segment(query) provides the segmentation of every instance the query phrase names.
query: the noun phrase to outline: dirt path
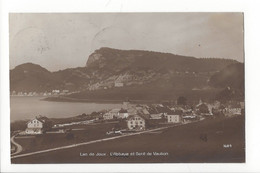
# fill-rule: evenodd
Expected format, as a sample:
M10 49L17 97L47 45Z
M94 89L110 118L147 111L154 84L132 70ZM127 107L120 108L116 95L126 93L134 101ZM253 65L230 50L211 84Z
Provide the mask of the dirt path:
M15 135L11 137L11 142L14 146L15 144L16 150L15 152L10 155L12 156L18 154L23 150L22 146L14 141L14 139L16 135Z

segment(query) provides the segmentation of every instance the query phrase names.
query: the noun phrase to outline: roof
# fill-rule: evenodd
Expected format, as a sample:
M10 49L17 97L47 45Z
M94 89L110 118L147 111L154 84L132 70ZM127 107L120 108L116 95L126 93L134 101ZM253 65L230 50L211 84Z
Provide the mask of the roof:
M128 120L134 117L139 117L143 119L143 120L148 119L140 115L131 115L127 117L127 121Z
M127 113L127 110L123 109L122 109L118 112L121 113Z
M137 112L137 110L133 108L130 108L127 110L129 114L136 114Z
M30 130L37 129L42 129L42 127L33 127L31 128L26 128L28 129L32 129Z
M42 123L44 123L44 121L37 118L34 118L30 120L27 122L27 124L33 121L34 120L36 120Z
M28 120L27 124L32 121L36 119L37 120L41 122L41 123L50 122L51 120L45 116L44 116L38 115L40 116L37 116L29 121Z
M161 106L157 106L156 108L159 114L160 113L167 113L172 110L169 109L169 108Z
M151 114L158 114L158 111L154 108L152 107L148 109L148 112Z
M188 116L184 116L181 118L186 119L194 119L198 118L194 115L186 115Z
M182 116L179 114L169 114L166 116Z
M166 113L169 115L180 115L184 112L181 110L170 110L170 111Z
M196 105L196 107L207 106L209 106L205 103L201 103L201 104Z
M146 109L141 110L143 111L143 114L149 114L148 110Z
M114 108L116 109L112 109L112 110L108 112L115 113L117 113L121 110L117 108Z

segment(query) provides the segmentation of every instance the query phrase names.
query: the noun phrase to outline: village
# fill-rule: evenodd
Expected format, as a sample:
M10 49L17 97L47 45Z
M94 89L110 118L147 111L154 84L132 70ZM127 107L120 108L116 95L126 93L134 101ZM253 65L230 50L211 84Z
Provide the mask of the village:
M159 104L134 104L129 100L127 99L122 103L121 108L117 108L109 110L103 110L99 112L94 112L89 115L83 114L70 119L57 121L47 117L39 115L32 119L26 123L26 129L13 132L12 131L11 150L13 156L21 152L25 152L36 151L42 149L47 149L53 147L58 147L67 144L73 144L78 142L82 142L106 138L113 136L117 136L147 131L158 128L183 125L204 120L205 119L212 119L219 117L226 118L244 115L244 102L234 102L234 101L223 104L217 101L210 103L206 103L201 100L200 99L196 105L180 105L167 102Z
M14 96L45 96L43 97L50 96L62 96L72 94L80 91L76 91L70 92L70 91L66 89L62 90L58 89L54 89L50 91L40 92L32 91L28 92L16 91L15 90L11 92L11 94L9 95Z

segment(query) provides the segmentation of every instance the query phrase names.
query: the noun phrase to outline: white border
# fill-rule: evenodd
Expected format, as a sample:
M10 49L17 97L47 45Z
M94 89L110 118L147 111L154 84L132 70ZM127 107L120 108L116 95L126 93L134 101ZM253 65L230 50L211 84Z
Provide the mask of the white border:
M133 0L41 0L1 0L0 9L1 7L1 47L0 51L1 55L1 115L1 172L41 172L45 171L54 172L84 172L88 171L93 172L128 172L132 171L137 172L174 172L172 171L183 172L245 172L260 171L259 161L260 151L260 147L258 147L260 136L259 132L260 112L256 109L259 107L260 89L259 74L260 70L260 48L259 37L260 27L259 23L260 13L258 1L236 0L229 1L227 0L170 0L166 1L160 0L151 0L147 1ZM10 122L9 117L10 113L9 104L9 64L8 31L8 13L12 12L244 12L245 26L245 64L246 70L245 74L246 80L246 164L148 164L71 164L56 164L28 165L10 164Z

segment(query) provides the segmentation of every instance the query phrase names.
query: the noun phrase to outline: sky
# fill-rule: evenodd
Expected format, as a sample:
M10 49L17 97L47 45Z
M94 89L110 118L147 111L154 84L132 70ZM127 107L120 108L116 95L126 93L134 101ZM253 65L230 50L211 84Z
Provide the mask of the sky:
M90 54L101 47L108 47L129 50L131 49L164 52L201 58L221 58L234 59L244 63L244 50L243 13L9 13L9 44L10 70L18 65L29 62L37 64L51 71L56 71L68 68L81 67L85 65Z

